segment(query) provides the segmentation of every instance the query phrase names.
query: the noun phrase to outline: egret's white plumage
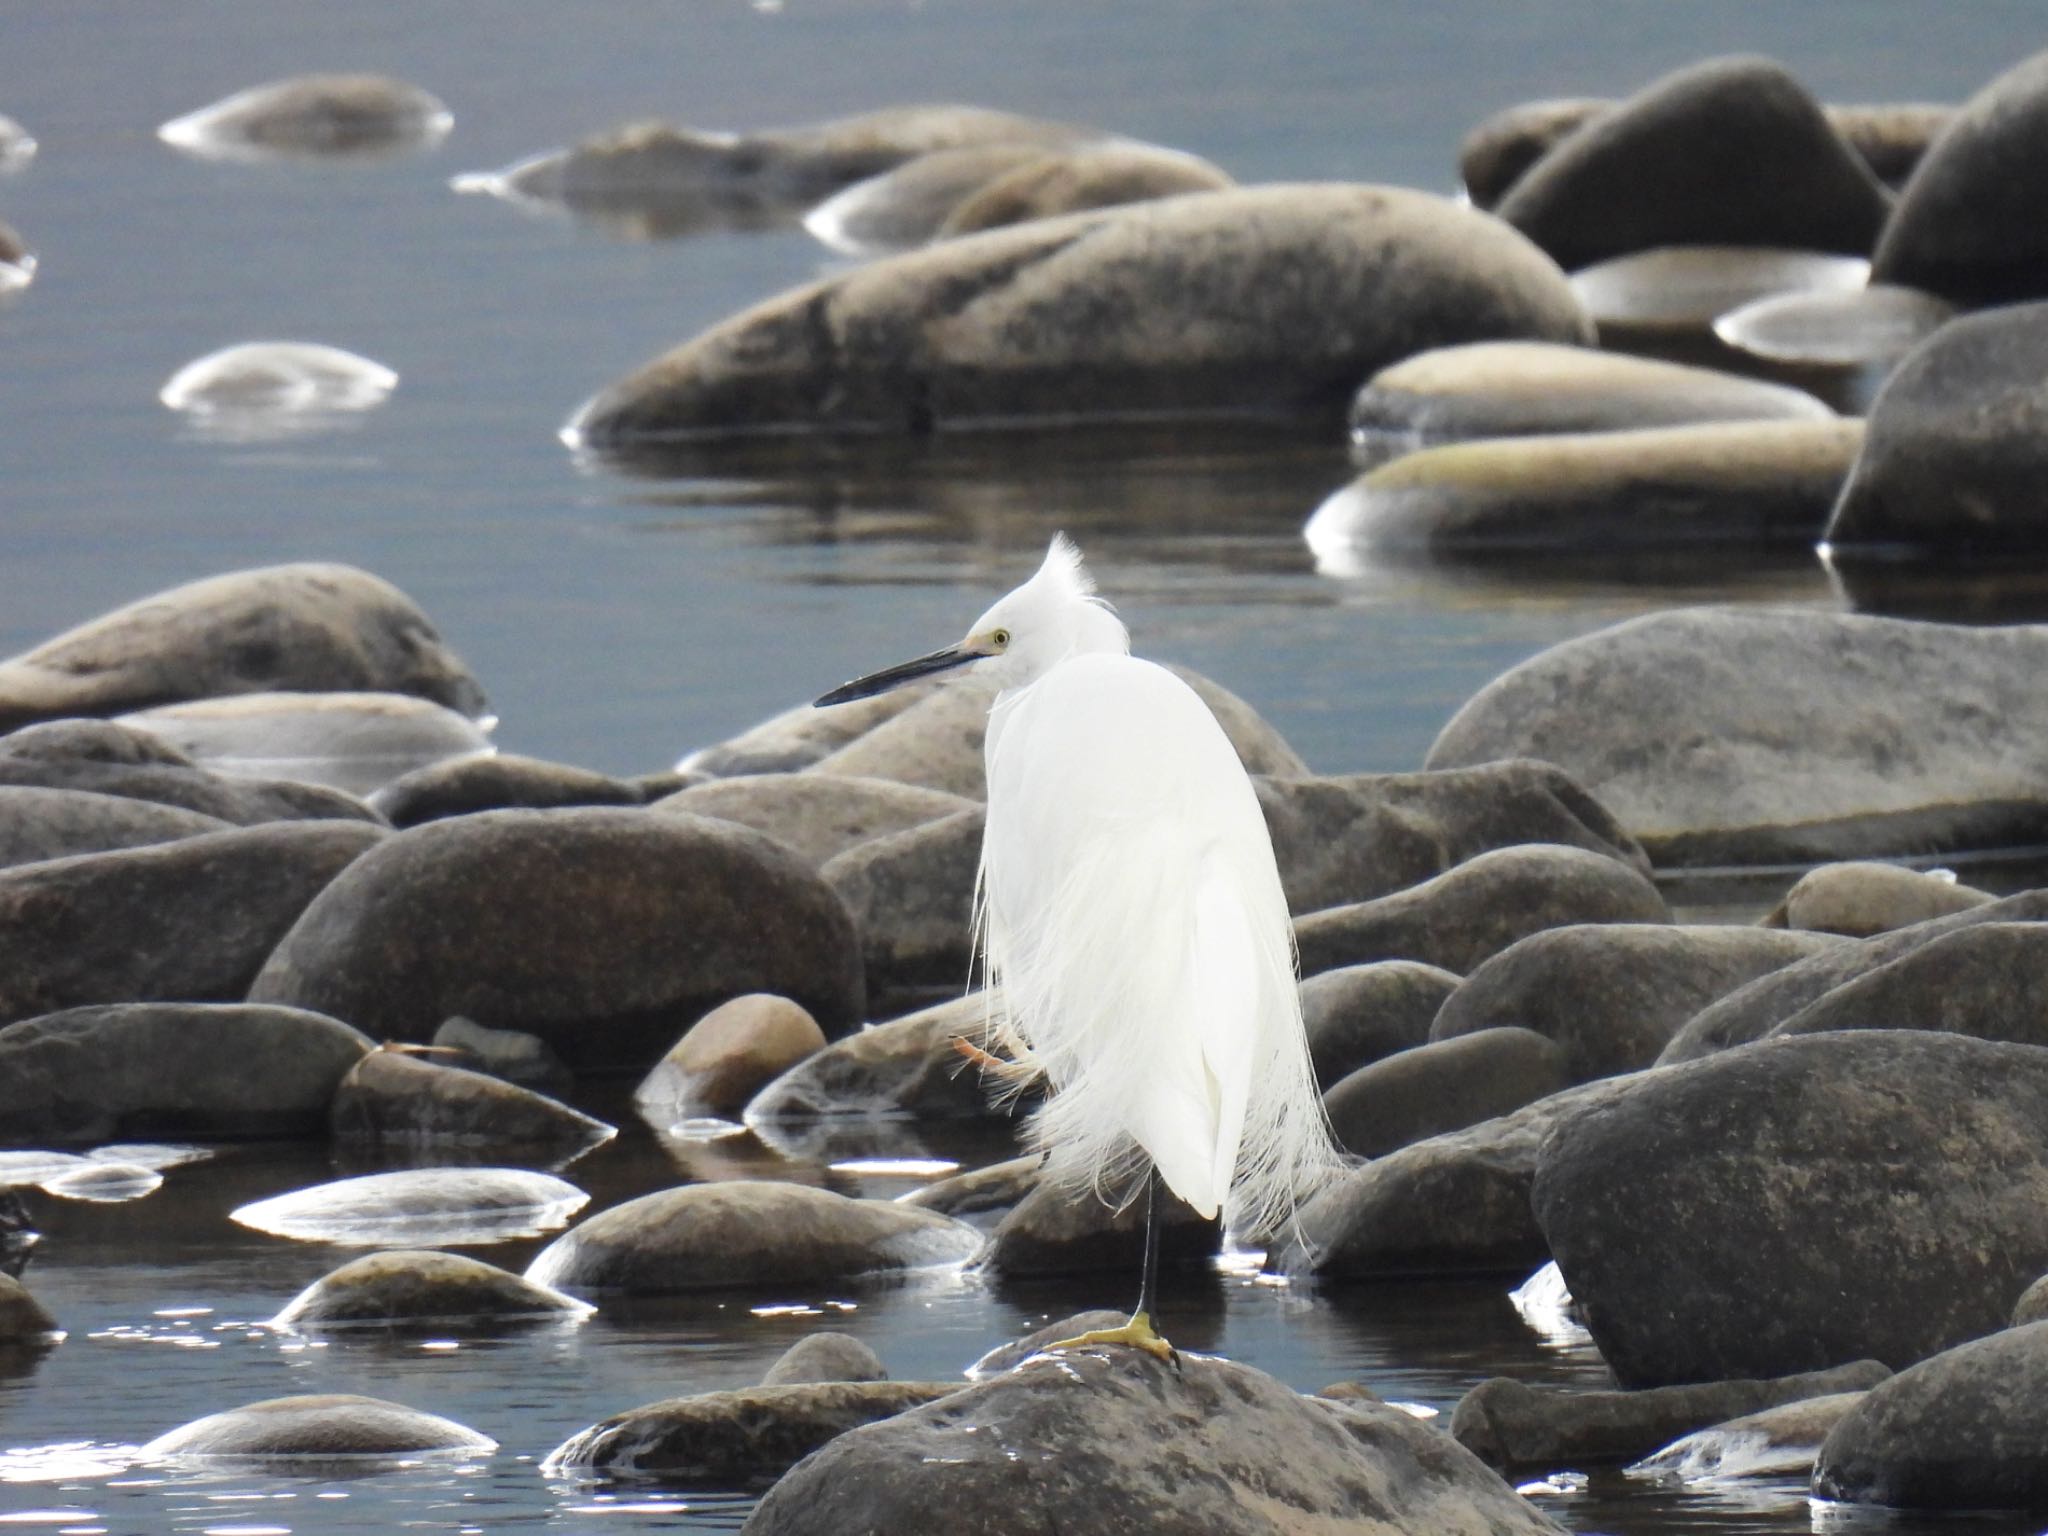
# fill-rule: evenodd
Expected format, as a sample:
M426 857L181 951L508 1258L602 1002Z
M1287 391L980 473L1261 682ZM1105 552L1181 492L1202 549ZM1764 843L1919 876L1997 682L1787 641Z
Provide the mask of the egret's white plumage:
M1201 698L1170 670L1129 655L1127 631L1095 593L1073 544L1059 536L1036 575L988 609L959 645L829 694L826 702L969 661L1000 684L987 731L988 808L976 908L996 1039L1024 1070L1042 1072L1053 1091L1030 1130L1050 1178L1118 1200L1129 1197L1148 1158L1171 1190L1204 1216L1222 1212L1236 1231L1269 1233L1337 1162L1305 1047L1288 910L1258 798L1230 742Z

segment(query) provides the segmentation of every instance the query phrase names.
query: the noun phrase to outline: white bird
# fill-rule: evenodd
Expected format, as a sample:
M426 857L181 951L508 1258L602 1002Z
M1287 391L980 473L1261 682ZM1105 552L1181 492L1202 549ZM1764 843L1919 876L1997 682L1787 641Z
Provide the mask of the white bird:
M1257 794L1226 735L1199 696L1169 669L1130 656L1127 630L1095 591L1073 543L1059 535L1035 576L984 612L961 643L846 684L817 700L820 707L868 696L917 678L970 665L999 681L986 736L988 804L978 886L977 927L989 985L992 1035L1024 1073L1042 1073L1053 1091L1029 1127L1048 1179L1113 1200L1134 1193L1134 1177L1149 1164L1146 1252L1139 1304L1129 1324L1064 1343L1129 1343L1170 1359L1173 1351L1150 1327L1158 1248L1158 1181L1199 1213L1256 1236L1273 1232L1339 1163L1310 1066L1300 1007L1289 913Z

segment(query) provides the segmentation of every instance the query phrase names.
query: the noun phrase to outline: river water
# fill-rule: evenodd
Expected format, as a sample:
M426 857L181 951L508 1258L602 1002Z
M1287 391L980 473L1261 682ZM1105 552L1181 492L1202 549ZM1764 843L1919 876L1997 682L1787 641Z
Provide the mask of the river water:
M1351 474L1343 444L1078 433L851 455L803 450L693 478L631 475L576 461L555 433L580 400L631 367L747 303L830 269L833 259L799 230L642 242L449 191L448 181L646 114L712 127L763 127L903 102L958 99L1097 124L1205 154L1243 180L1368 179L1453 191L1456 140L1483 113L1530 96L1620 93L1709 52L1769 53L1831 100L1956 100L2039 44L2037 4L1908 0L1695 3L1271 0L754 0L305 4L305 0L18 0L0 28L0 105L42 142L34 163L0 182L0 213L42 257L34 287L0 311L0 650L11 651L166 584L295 558L353 561L410 592L490 689L504 748L627 774L652 770L852 674L941 643L1035 562L1052 530L1074 531L1145 654L1192 664L1251 700L1320 772L1416 768L1441 722L1483 681L1542 646L1649 608L1698 600L1843 605L1850 596L1811 558L1531 569L1318 571L1298 535L1309 510ZM0 1360L0 1524L47 1531L659 1530L736 1525L745 1501L549 1484L536 1468L555 1443L601 1415L669 1394L749 1383L795 1336L829 1322L866 1338L900 1378L946 1374L1047 1315L1122 1300L1089 1283L1021 1291L962 1276L793 1296L737 1296L486 1344L306 1344L254 1327L344 1251L256 1236L225 1220L233 1205L332 1175L325 1149L254 1146L173 1170L160 1192L134 1205L37 1204L48 1238L28 1277L71 1336L41 1361ZM1598 1358L1532 1332L1493 1282L1303 1291L1238 1277L1179 1287L1168 1309L1181 1343L1243 1358L1303 1388L1360 1377L1388 1396L1442 1408L1487 1374L1594 1385ZM268 1395L361 1390L452 1415L503 1442L487 1461L338 1482L124 1470L120 1451L197 1415ZM435 150L372 163L253 165L200 161L159 144L154 125L246 85L292 73L384 70L442 95L456 126ZM391 401L340 431L258 442L199 432L155 399L174 370L221 345L257 339L322 340L378 359L401 376ZM1768 1533L1844 1526L1790 1483L1718 1496L1649 1493L1604 1476L1544 1503L1579 1531ZM639 1129L568 1172L602 1204L730 1166L892 1194L908 1185L760 1150L674 1151ZM1003 1146L946 1143L935 1150L965 1163L1002 1155ZM1944 590L1893 601L1935 611L1956 601ZM533 1242L474 1251L523 1264Z

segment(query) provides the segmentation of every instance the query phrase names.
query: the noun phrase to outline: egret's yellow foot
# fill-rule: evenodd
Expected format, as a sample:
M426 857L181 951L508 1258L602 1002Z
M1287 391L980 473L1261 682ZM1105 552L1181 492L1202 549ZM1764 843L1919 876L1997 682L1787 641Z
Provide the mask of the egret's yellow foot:
M1120 1345L1140 1349L1176 1369L1180 1366L1178 1353L1165 1338L1156 1332L1147 1312L1136 1312L1122 1327L1094 1330L1043 1346L1048 1351L1099 1345Z

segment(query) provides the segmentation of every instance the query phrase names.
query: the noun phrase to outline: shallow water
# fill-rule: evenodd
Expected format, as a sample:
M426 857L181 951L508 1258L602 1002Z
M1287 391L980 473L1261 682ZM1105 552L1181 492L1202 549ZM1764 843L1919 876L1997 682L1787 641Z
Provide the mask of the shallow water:
M943 641L1032 563L1055 528L1075 531L1146 653L1195 665L1253 701L1321 772L1415 768L1447 715L1481 683L1542 646L1642 610L1694 600L1791 603L2000 620L2048 615L2041 578L1828 570L1815 558L1318 571L1298 535L1309 510L1353 472L1343 444L1233 434L1066 433L900 449L807 449L629 466L579 461L554 433L587 394L706 323L834 264L805 234L787 229L640 243L449 190L446 182L648 112L713 127L768 126L904 101L960 99L1101 124L1204 154L1245 180L1359 178L1451 190L1456 139L1480 114L1529 96L1620 93L1706 52L1769 52L1835 100L1958 99L2039 42L2035 4L1817 0L1796 6L1436 0L1381 4L1035 0L796 0L313 6L301 0L65 0L8 16L0 104L42 142L28 169L0 179L0 212L43 258L34 286L0 308L0 463L6 471L0 651L11 651L161 586L233 568L308 557L357 562L411 592L492 691L503 747L618 772L646 772L848 676ZM71 1335L41 1360L0 1358L0 1522L29 1531L693 1530L737 1524L745 1501L545 1483L537 1464L560 1440L603 1414L669 1394L747 1383L808 1327L843 1326L873 1345L899 1378L946 1374L1048 1315L1122 1299L1096 1283L1011 1289L963 1275L798 1295L719 1297L490 1342L300 1343L254 1327L346 1251L260 1236L226 1220L235 1205L341 1173L321 1148L258 1147L167 1170L161 1190L127 1205L35 1200L47 1237L28 1278ZM1443 1407L1487 1374L1590 1385L1598 1360L1537 1338L1491 1282L1305 1290L1218 1276L1175 1285L1167 1314L1182 1343L1248 1360L1303 1388L1360 1376L1386 1395ZM192 1417L263 1396L361 1390L451 1415L504 1443L489 1460L333 1480L119 1471L120 1452ZM154 125L250 83L312 69L383 69L433 89L455 109L454 132L430 153L339 165L206 163L159 145ZM400 374L383 406L269 440L180 418L156 394L182 365L228 344L269 338L328 342ZM1605 1476L1543 1502L1578 1531L1735 1533L1845 1528L1790 1483L1723 1497L1649 1492ZM680 1177L759 1171L901 1190L731 1142L696 1146L682 1166L640 1131L568 1171L600 1207ZM966 1162L1002 1153L939 1130L918 1143ZM473 1250L521 1265L536 1241Z

